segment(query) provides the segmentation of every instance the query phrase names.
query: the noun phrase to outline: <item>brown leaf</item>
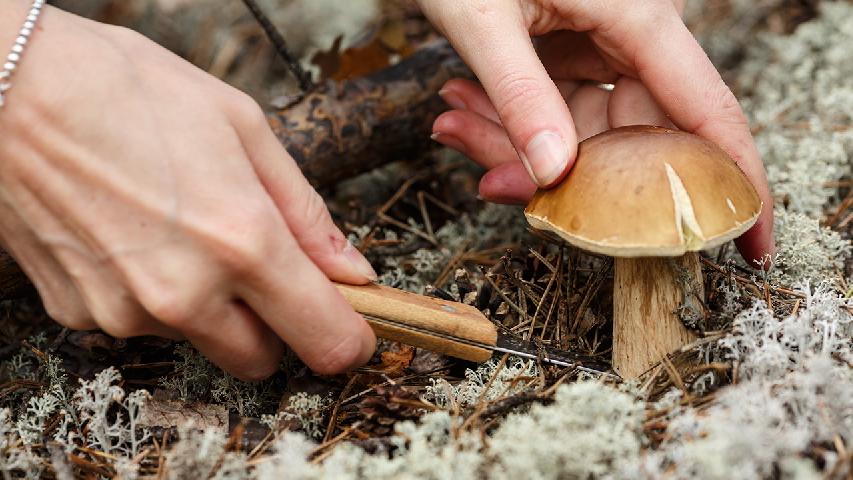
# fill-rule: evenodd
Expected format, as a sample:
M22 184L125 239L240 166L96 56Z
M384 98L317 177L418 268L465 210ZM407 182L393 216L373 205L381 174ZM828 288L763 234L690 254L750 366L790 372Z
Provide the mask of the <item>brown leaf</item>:
M383 69L389 65L391 52L383 46L382 42L378 38L374 38L371 42L363 46L353 47L346 50L339 56L339 67L331 78L335 80L344 80L361 76Z
M412 346L401 344L398 349L385 351L380 354L381 363L375 368L392 377L402 375L411 363L414 356L415 350Z
M219 431L225 436L228 432L228 409L223 405L196 403L188 403L179 401L159 399L156 393L153 398L149 398L144 405L139 422L139 426L169 428L191 423L196 429L213 428Z

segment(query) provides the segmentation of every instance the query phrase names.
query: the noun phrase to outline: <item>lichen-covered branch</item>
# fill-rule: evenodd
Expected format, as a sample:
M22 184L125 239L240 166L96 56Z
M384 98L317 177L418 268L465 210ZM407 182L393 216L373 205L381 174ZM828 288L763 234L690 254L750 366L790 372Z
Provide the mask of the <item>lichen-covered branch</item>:
M436 93L446 81L454 77L470 77L471 73L445 40L430 44L396 65L367 76L340 83L330 81L295 104L280 111L270 113L268 117L273 130L315 186L325 186L392 161L417 158L429 150L431 126L436 116L447 108Z

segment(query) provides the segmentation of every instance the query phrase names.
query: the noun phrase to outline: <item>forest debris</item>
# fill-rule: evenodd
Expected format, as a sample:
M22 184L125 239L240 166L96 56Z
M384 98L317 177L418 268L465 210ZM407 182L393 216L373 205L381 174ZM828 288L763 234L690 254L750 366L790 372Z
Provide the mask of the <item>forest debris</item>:
M189 403L175 400L159 399L157 394L145 403L140 416L139 425L143 427L159 427L164 429L189 425L201 429L214 429L224 435L228 435L229 417L226 405L206 403Z
M358 406L359 412L363 418L360 429L364 432L377 436L387 436L393 432L393 427L397 422L407 420L417 420L426 409L435 409L431 405L424 402L412 391L399 385L377 386L375 396L368 397L361 401Z

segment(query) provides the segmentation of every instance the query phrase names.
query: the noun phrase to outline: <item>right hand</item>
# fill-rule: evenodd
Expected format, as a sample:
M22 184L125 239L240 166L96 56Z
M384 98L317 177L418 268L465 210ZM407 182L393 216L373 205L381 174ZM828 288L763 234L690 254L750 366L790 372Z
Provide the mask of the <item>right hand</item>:
M286 342L315 372L337 373L368 361L375 347L375 336L363 318L354 312L328 279L360 285L377 278L371 267L334 224L325 205L271 131L263 113L253 100L132 31L96 23L46 6L14 77L0 121L0 239L35 284L51 317L71 329L100 328L117 338L148 334L187 339L220 367L243 379L261 379L275 372ZM0 6L0 45L10 45L30 3L17 0Z
M759 260L774 253L772 200L763 165L738 101L680 18L683 0L611 0L604 2L576 0L418 0L426 16L447 37L481 82L482 87L465 82L448 82L441 94L455 110L452 123L446 115L438 118L434 125L437 142L472 153L490 171L481 184L482 197L500 201L525 201L537 187L550 188L559 182L574 162L582 130L593 130L646 121L664 122L706 138L724 149L753 183L764 206L755 225L735 242L746 261ZM613 95L581 87L585 81L616 83Z

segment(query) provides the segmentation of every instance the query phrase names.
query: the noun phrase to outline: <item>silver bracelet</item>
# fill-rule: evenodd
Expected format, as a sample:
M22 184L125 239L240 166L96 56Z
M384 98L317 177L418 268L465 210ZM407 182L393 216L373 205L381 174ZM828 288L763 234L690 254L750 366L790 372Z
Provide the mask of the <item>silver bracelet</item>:
M33 3L25 20L19 32L14 44L3 65L3 69L0 73L0 109L4 106L4 98L5 92L11 88L10 80L20 60L25 47L34 29L34 28L46 0L33 0Z

